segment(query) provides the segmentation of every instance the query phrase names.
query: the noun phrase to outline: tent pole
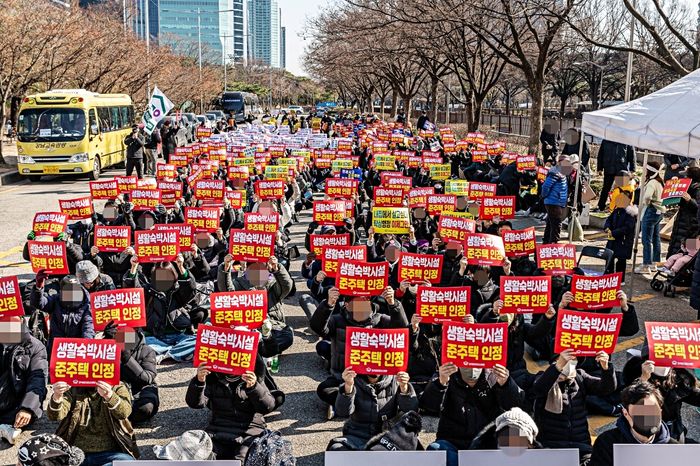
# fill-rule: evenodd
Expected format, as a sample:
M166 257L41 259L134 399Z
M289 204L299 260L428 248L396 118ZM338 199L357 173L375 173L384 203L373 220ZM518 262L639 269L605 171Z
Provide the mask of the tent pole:
M579 152L578 156L579 162L578 168L576 173L576 177L574 197L573 204L570 221L569 222L569 242L572 242L573 237L574 225L574 219L579 216L578 207L578 198L581 172L583 168L582 161L582 156L584 144L584 138L585 134L582 130L579 137Z
M642 175L640 184L639 199L639 206L637 219L635 227L635 235L632 259L632 271L627 294L629 302L633 302L634 279L636 274L634 272L638 250L638 245L640 233L640 227L643 214L643 207L642 201L645 185L646 167L648 159L648 150L645 150L643 160Z

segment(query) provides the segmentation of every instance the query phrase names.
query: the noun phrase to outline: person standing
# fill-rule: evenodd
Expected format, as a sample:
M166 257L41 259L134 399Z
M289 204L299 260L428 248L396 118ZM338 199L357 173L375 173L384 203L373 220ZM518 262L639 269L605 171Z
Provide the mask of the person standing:
M177 132L177 128L173 127L170 120L166 120L163 125L161 129L161 136L163 155L166 164L169 163L169 158L170 154L174 154L177 146L177 142L176 138Z
M663 204L661 198L663 190L663 180L660 173L661 165L655 161L650 161L646 166L646 181L640 207L643 211L641 224L643 251L643 263L635 268L634 272L639 274L656 272L656 265L660 260L661 245L660 244L660 224L662 216L666 212L666 208Z
M159 147L162 141L161 135L159 130L155 129L146 139L146 143L144 147L145 163L145 174L154 176L156 173L156 161L158 157L158 153Z
M597 160L597 167L598 173L604 176L602 189L600 195L598 206L598 211L605 211L609 194L616 177L624 170L634 174L636 166L634 147L611 141L603 140L599 149Z
M543 239L543 244L556 243L559 241L562 223L566 216L566 209L568 198L568 176L573 170L568 157L563 155L559 157L559 164L550 169L544 182L541 189L541 194L547 213L547 219Z
M145 141L144 136L140 133L138 125L132 125L132 133L125 138L124 143L127 149L126 172L126 176L131 176L135 167L139 179L143 179L143 161Z
M674 177L683 178L681 172L685 170L689 166L691 161L689 158L672 154L665 154L664 157L665 172L664 173L664 182Z
M540 141L542 145L542 151L543 159L545 163L549 162L554 163L557 159L559 153L558 142L558 134L552 123L546 123L544 126L540 135Z

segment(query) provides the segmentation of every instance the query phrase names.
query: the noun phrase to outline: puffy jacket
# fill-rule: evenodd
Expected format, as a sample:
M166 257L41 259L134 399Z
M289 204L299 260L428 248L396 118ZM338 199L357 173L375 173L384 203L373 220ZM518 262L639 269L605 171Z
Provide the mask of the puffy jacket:
M583 453L591 453L591 440L587 418L586 395L606 396L614 392L616 388L616 377L611 363L606 370L601 372L601 378L594 377L579 369L575 378L569 381L557 382L558 378L561 374L554 363L546 370L539 374L532 387L532 393L535 398L535 414L534 418L539 428L538 440L547 448L577 448ZM545 410L547 399L551 388L558 383L562 393L562 414L556 414Z
M128 352L128 359L122 359L120 370L121 381L130 385L132 394L138 393L146 386L155 384L157 372L156 353L151 347L145 344L145 339L142 333L138 332L136 333L138 341L133 349L129 350L122 350L123 354Z
M679 205L679 210L675 218L668 250L668 255L674 254L680 251L681 245L684 245L685 239L697 237L700 230L700 224L698 220L698 205L697 198L700 194L700 183L696 182L692 182L687 192L690 196L690 200L681 199Z
M633 435L627 419L621 415L616 422L616 427L603 433L597 437L588 466L614 466L613 448L614 444L640 444ZM659 432L657 432L651 444L678 444L678 442L670 437L668 429L664 423L661 423Z
M568 196L568 184L567 177L562 174L556 166L550 169L544 182L541 189L541 196L545 205L553 205L566 208Z
M138 133L135 137L131 134L124 139L124 144L126 147L126 157L129 159L143 159L144 148L145 142L144 136Z
M81 287L83 294L83 300L77 307L70 309L65 309L61 304L59 294L49 295L43 289L33 288L30 300L31 305L49 314L50 324L50 333L47 345L47 350L50 356L52 347L54 338L94 338L95 334L88 293L85 289Z
M634 147L606 140L603 140L600 146L597 159L597 170L603 170L605 175L616 175L623 171L628 171L634 174L636 164Z
M605 228L610 230L614 240L608 240L606 247L614 252L614 257L628 259L632 258L632 253L634 242L634 234L636 222L636 218L638 214L638 207L634 205L628 205L625 209L619 208L615 209L608 217L605 222Z
M351 315L344 309L334 313L334 308L329 307L327 301L323 300L310 319L310 326L313 331L323 338L331 338L331 351L330 370L333 376L340 380L345 362L345 351L346 327L377 328L403 328L409 325L401 303L397 299L394 305L389 305L386 313L380 312L380 305L372 301L373 312L367 320L360 322L353 320Z
M362 376L357 376L351 393L347 394L342 385L335 404L336 413L342 417L349 417L343 428L343 435L351 435L366 440L383 431L389 427L389 421L403 413L418 409L418 400L412 385L408 385L408 394L401 394L394 376L380 376L376 383L370 385L366 378Z

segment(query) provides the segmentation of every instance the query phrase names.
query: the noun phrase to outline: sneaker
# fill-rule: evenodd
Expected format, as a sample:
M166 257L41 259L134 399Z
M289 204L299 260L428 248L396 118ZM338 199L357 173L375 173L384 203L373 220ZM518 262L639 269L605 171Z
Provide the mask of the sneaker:
M650 273L650 266L648 265L642 264L635 267L634 272L636 274L645 274Z
M658 269L656 265L657 264L651 264L653 265L649 265L649 269L650 273L655 273L659 270Z
M0 438L2 438L12 445L14 445L16 440L19 436L22 430L16 429L9 425L4 424L0 426Z
M328 405L327 412L327 420L331 420L335 418L335 410L333 406L332 405Z
M520 210L515 213L516 218L517 217L523 217L528 215L529 213L529 211L524 210Z

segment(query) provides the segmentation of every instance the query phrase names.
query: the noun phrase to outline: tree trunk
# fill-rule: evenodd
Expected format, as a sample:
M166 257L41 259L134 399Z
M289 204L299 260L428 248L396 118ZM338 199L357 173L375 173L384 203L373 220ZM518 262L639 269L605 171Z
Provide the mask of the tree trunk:
M0 158L0 164L4 164L6 163L4 159L2 148L2 138L5 131L6 119L5 106L7 101L7 97L3 97L2 102L0 102Z
M435 124L437 124L438 112L438 87L439 81L436 76L431 76L431 87L430 91L431 97L431 121Z
M474 111L473 92L470 90L466 97L466 101L467 121L468 128L478 127L479 122L474 122Z
M366 99L366 100L368 107L368 113L374 113L373 96L373 92L371 91L367 94Z
M473 109L473 120L472 125L469 126L469 131L474 132L478 130L480 124L480 120L482 111L483 102L484 98L483 97L479 98L480 97L475 96L474 100Z
M379 95L381 101L380 103L380 107L381 119L384 120L385 114L385 103L387 95L386 93Z
M528 85L532 99L530 118L530 134L528 146L529 153L539 154L539 140L542 129L542 114L544 103L544 90L543 81L535 80L534 82L528 83Z
M403 104L406 122L410 122L412 118L412 112L411 108L412 102L412 96L404 96L406 97L402 97Z
M564 114L566 106L567 97L561 97L560 101L559 122L559 132L561 133L562 131Z
M399 94L397 89L393 87L392 92L392 99L391 118L393 119L395 118L397 114L398 104L398 100Z

